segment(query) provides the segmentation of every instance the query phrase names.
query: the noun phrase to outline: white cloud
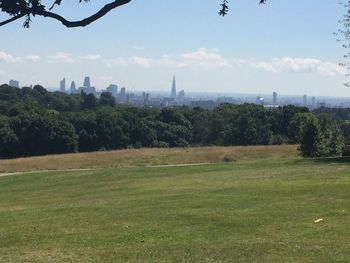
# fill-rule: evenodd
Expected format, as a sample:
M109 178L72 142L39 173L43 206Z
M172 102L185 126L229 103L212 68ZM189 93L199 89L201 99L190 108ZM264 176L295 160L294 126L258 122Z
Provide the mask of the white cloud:
M159 67L176 68L200 71L210 71L228 69L232 69L239 66L251 67L274 73L288 72L299 73L313 73L328 76L343 75L347 72L344 68L335 63L321 61L320 59L312 58L294 58L288 57L272 59L271 61L258 61L224 57L218 49L199 48L195 51L174 55L165 54L158 58L152 58L137 56L121 57L110 59L103 59L104 63L109 67L118 66L130 66L153 67Z
M36 55L26 55L28 56L24 56L22 59L21 57L22 61L27 62L39 62L41 59L41 57Z
M185 53L175 56L167 55L163 55L159 61L160 64L171 67L188 69L202 71L218 70L219 69L228 68L236 64L234 60L230 60L223 57L217 49L213 49L199 48L198 50L191 52Z
M48 56L46 56L47 62L52 63L77 63L85 61L85 62L88 63L87 61L97 61L102 60L102 56L99 54L90 54L79 56L74 55L74 54L63 52L56 52L55 54Z
M90 60L94 61L95 60L99 60L101 59L101 55L97 54L89 54L87 55L78 57L80 58L78 59L86 60Z
M74 58L72 54L63 52L57 52L53 55L48 56L45 58L47 58L49 63L74 63L79 61L75 58Z
M18 63L33 62L37 62L41 60L40 56L34 55L29 55L21 57L16 57L12 55L5 52L1 52L0 50L0 62L11 63Z
M17 61L17 59L11 55L4 52L0 52L0 62L12 63L16 63Z
M116 58L112 59L103 59L103 62L109 67L111 67L115 65L127 65L127 63L126 59L122 58Z
M149 58L136 56L134 56L129 59L131 60L133 64L145 67L150 67L153 62L153 60Z
M131 56L131 57L124 58L120 57L112 59L105 59L103 60L108 67L111 67L115 65L124 66L132 66L134 65L144 67L149 67L153 64L154 60L146 57L135 56Z
M345 73L345 69L337 64L336 63L324 62L318 59L312 58L296 58L287 57L283 58L276 58L269 62L257 62L253 63L253 66L259 69L266 71L277 73L282 72L305 73L316 73L329 76L341 75Z
M222 56L217 50L213 50L202 48L201 48L196 51L188 53L185 53L180 56L180 61L178 65L179 67L183 68L187 68L195 70L212 70L226 68L231 66L229 61Z
M221 55L217 49L211 49L201 48L196 51L185 53L178 55L168 55L166 54L158 58L151 58L139 56L121 57L103 60L108 67L117 66L133 66L150 67L155 66L159 67L182 68L194 70L214 70L231 67L232 66L242 62L242 60L230 60L226 59Z
M167 68L184 69L198 71L211 71L227 69L232 69L238 66L253 67L264 71L276 73L286 72L301 73L311 73L329 76L343 75L347 72L344 68L335 63L327 62L314 58L294 58L290 57L276 58L269 61L258 61L233 58L228 58L222 55L218 49L200 48L195 51L174 55L165 54L159 57L150 57L133 55L126 57L108 58L104 58L99 54L90 54L79 56L64 52L57 52L52 55L46 56L44 61L50 63L90 63L90 61L103 62L107 67L120 66L137 66L145 68L156 67ZM14 56L5 52L0 52L0 63L34 63L43 60L39 55Z

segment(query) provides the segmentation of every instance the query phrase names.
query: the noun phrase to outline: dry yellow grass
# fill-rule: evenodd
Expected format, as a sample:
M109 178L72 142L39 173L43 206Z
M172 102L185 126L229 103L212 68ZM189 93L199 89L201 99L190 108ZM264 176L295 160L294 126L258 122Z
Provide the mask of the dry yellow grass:
M103 152L68 154L22 158L6 160L0 160L0 173L8 173L47 170L86 169L91 168L120 167L159 165L175 164L208 163L225 161L234 161L251 160L265 158L297 157L297 146L293 145L283 145L281 146L260 146L238 147L206 147L184 148L162 149L133 149Z

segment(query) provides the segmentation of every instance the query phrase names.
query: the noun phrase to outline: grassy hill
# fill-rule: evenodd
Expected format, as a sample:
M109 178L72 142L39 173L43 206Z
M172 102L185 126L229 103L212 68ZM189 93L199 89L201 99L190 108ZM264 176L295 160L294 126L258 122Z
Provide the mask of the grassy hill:
M350 212L350 167L346 160L303 160L296 156L295 147L276 148L262 147L254 148L220 148L161 150L150 150L146 153L124 157L108 163L109 168L87 171L59 171L22 174L0 178L0 262L321 262L350 262L350 230L349 226ZM146 164L152 164L202 162L214 162L195 166L145 167L116 167ZM53 168L47 164L69 156L45 157L44 169ZM187 150L191 152L206 152L191 160L186 154ZM102 167L104 158L92 164L88 167ZM25 169L31 169L29 158L23 160ZM233 162L221 162L228 154ZM77 159L88 164L82 155L76 155ZM135 156L134 163L121 163ZM9 166L3 169L4 160L0 164L3 171L9 171ZM106 157L107 153L92 154ZM314 223L321 218L322 222Z
M6 160L0 160L0 173L46 170L86 169L92 168L121 167L142 166L182 164L187 163L212 163L225 161L251 160L274 157L279 158L283 157L294 158L297 156L297 146L293 145L284 145L282 146L262 146L240 147L209 147L187 148L155 149L148 148L144 149L133 149L113 151L55 155L36 157L22 158Z

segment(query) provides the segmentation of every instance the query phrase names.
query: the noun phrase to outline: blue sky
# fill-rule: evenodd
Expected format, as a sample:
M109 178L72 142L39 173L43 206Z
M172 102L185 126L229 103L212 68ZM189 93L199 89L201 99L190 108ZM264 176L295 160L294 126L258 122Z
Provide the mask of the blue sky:
M22 85L39 83L48 87L58 86L59 80L65 76L68 82L75 80L77 85L81 85L85 75L91 76L93 83L99 90L113 83L131 90L170 90L172 75L176 74L179 88L194 92L198 91L263 94L277 91L282 94L298 94L346 96L350 95L350 90L341 84L346 80L342 69L337 66L344 52L332 34L339 26L337 22L344 11L334 0L269 0L267 5L257 5L258 0L230 0L230 14L223 18L217 15L220 0L189 0L185 1L133 0L129 5L116 9L100 20L85 28L67 29L58 22L50 19L34 18L30 28L23 30L21 21L0 28L0 83L4 83L13 78L19 80ZM78 19L90 14L109 1L102 0L91 0L89 4L77 4L78 0L68 2L55 10L67 18ZM7 18L1 13L0 19Z

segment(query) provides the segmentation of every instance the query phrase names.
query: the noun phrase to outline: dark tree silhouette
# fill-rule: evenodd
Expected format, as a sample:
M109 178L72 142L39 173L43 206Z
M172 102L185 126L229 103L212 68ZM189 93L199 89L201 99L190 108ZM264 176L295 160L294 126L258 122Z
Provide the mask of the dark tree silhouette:
M55 13L51 11L56 5L61 5L63 2L63 0L54 0L50 8L49 9L43 4L41 0L0 0L0 7L1 11L6 13L13 17L1 22L0 21L0 26L3 26L7 24L17 20L23 17L26 17L25 21L23 25L24 27L28 28L30 24L32 16L40 16L54 19L59 21L65 26L69 28L78 27L82 27L86 26L99 19L105 15L112 10L119 7L127 4L131 2L131 0L116 0L109 3L104 6L94 14L81 20L75 21L70 21L66 19L62 16ZM79 2L89 2L89 0L79 0Z
M25 21L22 25L26 28L29 27L32 17L39 16L50 18L54 19L60 22L65 26L69 28L78 27L84 27L99 19L104 16L112 10L127 4L131 2L131 0L118 0L112 1L104 6L94 14L81 20L74 21L70 21L58 14L52 11L56 6L61 5L66 1L62 0L51 0L49 7L45 6L42 0L0 0L0 7L1 11L12 17L8 19L0 22L0 27L24 17L25 17ZM224 16L228 14L229 9L228 4L228 0L222 0L220 7L219 15ZM259 4L265 4L267 0L259 0ZM89 0L79 0L79 3L84 2L89 2Z

